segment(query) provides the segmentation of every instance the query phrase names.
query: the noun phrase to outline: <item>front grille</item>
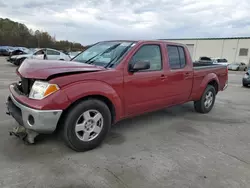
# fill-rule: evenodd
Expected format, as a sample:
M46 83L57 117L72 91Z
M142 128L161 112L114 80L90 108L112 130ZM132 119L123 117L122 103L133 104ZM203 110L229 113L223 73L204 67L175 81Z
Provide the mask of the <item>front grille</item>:
M29 79L25 78L21 78L21 85L23 93L27 95L29 94Z
M28 96L30 92L32 86L34 82L34 81L33 79L25 78L21 77L21 81L20 84L22 85L17 86L16 90L17 89L21 92L18 92L24 95L27 95Z

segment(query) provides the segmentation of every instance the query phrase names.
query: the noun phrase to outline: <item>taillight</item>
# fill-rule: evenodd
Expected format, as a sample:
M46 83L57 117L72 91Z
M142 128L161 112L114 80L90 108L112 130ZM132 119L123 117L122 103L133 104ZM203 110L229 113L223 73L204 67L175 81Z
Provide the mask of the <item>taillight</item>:
M228 66L226 69L226 76L227 78L226 79L228 80Z

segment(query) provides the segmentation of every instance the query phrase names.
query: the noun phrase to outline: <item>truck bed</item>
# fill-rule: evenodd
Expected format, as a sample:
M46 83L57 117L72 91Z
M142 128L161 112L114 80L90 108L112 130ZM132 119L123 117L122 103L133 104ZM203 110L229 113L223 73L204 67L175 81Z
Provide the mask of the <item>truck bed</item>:
M228 77L228 71L227 66L218 64L195 62L193 64L194 77L193 82L193 91L194 95L200 96L202 92L201 89L203 86L203 81L211 79L212 77L216 78L217 77L218 78L217 83L218 81L218 91L224 90L223 89L227 83Z
M219 67L227 67L224 65L218 64L214 64L211 62L203 62L197 61L199 62L193 62L193 65L194 69L206 68Z

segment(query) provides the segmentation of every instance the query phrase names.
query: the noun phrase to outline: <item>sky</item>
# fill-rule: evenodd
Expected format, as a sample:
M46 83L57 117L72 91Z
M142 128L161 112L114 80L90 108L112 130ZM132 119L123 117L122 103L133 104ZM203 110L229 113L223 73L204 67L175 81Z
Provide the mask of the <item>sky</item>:
M81 43L84 45L91 44L102 40L129 39L135 40L180 38L205 37L225 37L250 36L250 0L7 0L0 0L0 17L7 18L26 24L29 28L42 30L48 32L58 40L68 40Z

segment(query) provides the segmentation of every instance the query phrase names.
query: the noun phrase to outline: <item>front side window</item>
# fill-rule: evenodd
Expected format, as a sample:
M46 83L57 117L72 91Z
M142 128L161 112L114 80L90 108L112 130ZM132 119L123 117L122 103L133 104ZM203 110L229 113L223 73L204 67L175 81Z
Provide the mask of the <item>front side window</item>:
M43 55L44 54L44 50L38 50L38 51L33 54L35 55Z
M161 70L162 68L162 62L160 46L152 44L153 45L145 45L143 46L135 53L130 62L130 64L135 63L139 61L149 61L150 63L150 68L145 71L154 71ZM143 72L145 72L144 70Z
M179 69L185 67L186 63L185 53L183 47L178 46L174 46L168 45L167 47L169 60L169 64L171 69Z
M119 59L132 48L135 44L135 42L112 41L110 42L101 42L94 45L84 51L73 58L71 61L75 61L84 63L93 64L106 67L107 66L111 67L116 64Z

